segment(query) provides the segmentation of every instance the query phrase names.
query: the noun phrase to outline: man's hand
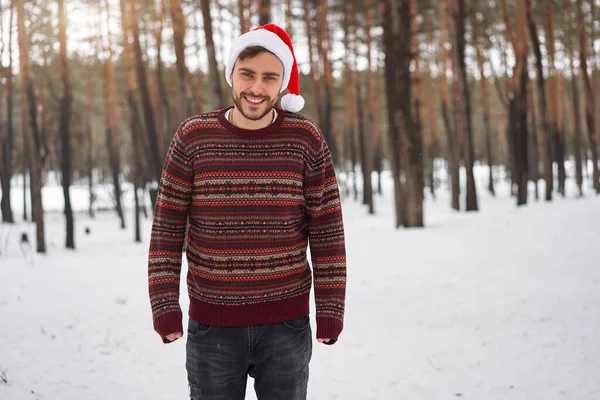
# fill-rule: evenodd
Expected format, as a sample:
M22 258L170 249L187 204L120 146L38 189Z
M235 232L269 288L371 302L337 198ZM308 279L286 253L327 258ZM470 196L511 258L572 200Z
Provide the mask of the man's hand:
M329 343L331 339L318 339L318 342L321 343Z
M171 342L177 339L182 337L182 332L175 332L177 333L170 334L165 337L169 342Z

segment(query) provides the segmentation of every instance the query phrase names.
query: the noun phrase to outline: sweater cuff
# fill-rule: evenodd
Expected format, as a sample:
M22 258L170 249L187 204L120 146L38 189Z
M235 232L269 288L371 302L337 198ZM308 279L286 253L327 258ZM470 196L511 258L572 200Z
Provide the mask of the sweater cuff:
M172 312L169 312L158 317L154 319L154 330L161 336L163 343L170 343L171 341L167 340L166 337L167 335L179 332L183 334L182 313L181 311L176 311Z
M343 329L343 321L335 318L329 317L316 317L317 331L317 339L331 339L327 344L331 345L337 342L339 336Z

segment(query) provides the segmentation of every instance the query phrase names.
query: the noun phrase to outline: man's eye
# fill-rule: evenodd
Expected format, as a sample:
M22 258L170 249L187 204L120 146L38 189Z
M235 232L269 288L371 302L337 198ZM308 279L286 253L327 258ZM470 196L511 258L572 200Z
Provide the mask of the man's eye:
M248 77L252 77L252 74L247 72L243 72L245 73L242 73L242 75Z

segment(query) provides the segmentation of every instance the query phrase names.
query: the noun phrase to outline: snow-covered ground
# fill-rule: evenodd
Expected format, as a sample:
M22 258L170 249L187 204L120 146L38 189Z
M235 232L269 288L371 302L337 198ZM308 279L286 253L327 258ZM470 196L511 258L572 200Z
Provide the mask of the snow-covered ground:
M589 191L584 198L576 198L570 181L568 199L557 198L551 203L533 202L519 209L508 195L507 184L498 183L498 197L492 198L482 188L485 172L478 171L480 213L457 213L449 209L449 194L441 189L435 201L428 197L425 206L426 229L394 230L392 193L389 180L385 180L385 195L376 199L376 216L368 216L364 207L345 198L344 209L348 256L348 280L345 328L336 346L314 345L308 399L486 399L600 399L600 198ZM185 340L164 346L153 330L147 291L147 254L150 220L143 220L143 244L133 244L132 213L127 214L128 229L122 231L113 212L99 212L93 221L82 212L76 215L76 251L64 250L64 219L60 211L46 214L48 255L22 255L18 242L21 231L28 231L33 239L33 226L20 223L15 226L0 224L0 400L186 399ZM45 187L46 209L59 211L62 204L60 187ZM85 187L73 188L77 210L87 209ZM249 379L247 399L256 399ZM19 200L12 202L19 218ZM188 308L184 295L181 306ZM90 226L91 235L83 233Z

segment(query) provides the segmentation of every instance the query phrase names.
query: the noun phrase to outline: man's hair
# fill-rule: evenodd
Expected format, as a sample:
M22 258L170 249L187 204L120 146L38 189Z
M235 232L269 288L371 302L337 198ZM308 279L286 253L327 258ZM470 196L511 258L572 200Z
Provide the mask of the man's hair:
M243 61L247 58L252 58L264 52L267 52L273 54L272 52L261 46L251 46L246 48L239 54L238 59L242 61Z

